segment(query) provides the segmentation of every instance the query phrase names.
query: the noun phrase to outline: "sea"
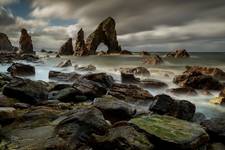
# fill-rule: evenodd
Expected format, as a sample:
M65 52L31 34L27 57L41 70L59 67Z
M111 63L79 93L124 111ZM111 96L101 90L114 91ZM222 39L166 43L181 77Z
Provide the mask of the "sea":
M200 66L215 67L219 68L225 71L225 52L196 52L190 53L191 57L186 59L182 59L166 58L164 53L154 53L160 55L163 59L165 63L158 65L147 65L143 63L143 57L138 54L130 55L125 55L95 56L97 55L80 57L72 56L68 56L57 58L56 59L55 54L50 54L38 52L37 53L41 59L37 62L16 61L35 66L36 72L36 76L25 77L34 80L41 80L49 82L48 74L50 70L58 71L63 72L76 72L82 74L86 74L90 72L77 71L74 67L75 65L82 66L86 66L90 64L94 65L98 69L94 72L105 72L113 77L116 82L121 82L120 72L117 70L120 68L135 67L142 66L147 68L150 72L151 76L149 77L140 77L143 78L154 79L162 81L168 84L170 86L167 88L174 88L179 87L172 82L175 75L179 75L184 71L186 66L191 66L196 65ZM200 90L197 91L199 95L195 96L180 95L179 96L168 93L166 89L156 89L146 88L152 95L167 94L179 100L188 100L196 105L196 112L199 112L205 114L207 118L217 117L225 114L225 106L216 105L209 102L214 97L218 96L219 92L217 91L210 91L211 95L206 95ZM71 67L62 68L56 67L59 62L69 59L72 61L73 66ZM12 64L0 64L0 73L7 73L7 68ZM220 82L225 82L224 80Z

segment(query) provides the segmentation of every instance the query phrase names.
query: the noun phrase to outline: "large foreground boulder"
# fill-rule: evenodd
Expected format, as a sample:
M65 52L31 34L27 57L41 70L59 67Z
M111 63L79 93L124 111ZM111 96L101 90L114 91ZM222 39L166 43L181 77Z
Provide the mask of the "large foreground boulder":
M82 149L83 146L91 145L92 141L91 138L92 134L101 135L103 135L107 133L109 126L107 122L105 120L101 111L96 108L92 107L93 108L83 108L75 110L72 111L63 116L64 120L60 121L55 130L56 136L57 136L63 139L65 143L64 148L65 149L71 150L78 149Z
M34 53L33 49L33 45L32 42L31 37L28 33L26 29L22 29L21 32L20 40L19 42L21 51L19 52L22 53Z
M182 87L188 87L196 89L213 90L221 90L223 87L223 85L217 80L211 77L212 76L205 75L199 72L193 72L189 73L185 73L182 75L175 76L175 79L174 77L173 82L177 84Z
M33 66L25 64L19 63L13 63L7 70L9 73L10 71L11 76L26 76L35 75L35 68Z
M225 72L222 70L218 68L205 67L197 66L186 66L186 70L185 73L197 72L201 72L203 74L212 76L214 78L224 80L225 78Z
M73 50L72 38L70 38L66 41L67 42L63 44L59 50L58 54L61 55L73 55L74 51Z
M108 48L107 54L108 53L119 53L121 50L121 48L118 43L117 38L117 34L115 28L116 23L115 22L113 18L109 17L102 22L100 24L94 32L89 35L86 41L86 46L89 53L91 55L95 54L98 46L99 46L100 43L104 43Z
M178 49L173 52L166 53L168 54L166 55L167 57L180 58L186 58L190 57L189 53L184 49Z
M157 115L145 115L130 120L130 123L147 135L150 140L151 141L152 141L154 145L160 149L164 149L185 150L193 150L206 146L206 145L209 140L209 138L207 134L203 128L199 125L185 121L177 119L176 118L164 115L165 116Z
M14 98L26 103L31 104L36 104L42 101L47 100L48 96L48 84L42 81L34 81L27 79L15 78L15 79L11 81L11 82L4 86L3 90L3 94L8 97Z
M136 111L134 107L131 105L114 97L110 96L105 96L101 98L96 98L94 101L94 106L101 110L103 114L105 119L111 121L111 122L115 122L124 120L128 120L135 115Z
M0 51L3 51L1 50L6 51L12 51L13 49L13 47L7 35L3 33L0 33Z
M170 97L171 96L165 95L158 95L154 97L154 101L153 102L150 106L149 110L155 113L162 115L168 115L173 116L180 119L187 120L191 120L193 117L195 113L196 108L195 105L188 101L184 100L175 100Z

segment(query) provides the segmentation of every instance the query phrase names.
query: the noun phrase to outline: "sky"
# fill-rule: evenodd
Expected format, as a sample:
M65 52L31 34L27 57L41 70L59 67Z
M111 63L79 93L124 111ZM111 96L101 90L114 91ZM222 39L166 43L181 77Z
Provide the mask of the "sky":
M225 51L225 0L0 0L0 32L6 33L9 37L14 46L18 46L20 33L20 28L26 28L32 37L34 48L38 50L45 49L58 50L63 43L70 37L74 38L75 44L76 35L80 28L83 28L86 37L94 30L101 21L110 16L114 18L116 22L116 28L119 42L123 49L134 51L170 51L179 48L183 48L191 51L210 52Z

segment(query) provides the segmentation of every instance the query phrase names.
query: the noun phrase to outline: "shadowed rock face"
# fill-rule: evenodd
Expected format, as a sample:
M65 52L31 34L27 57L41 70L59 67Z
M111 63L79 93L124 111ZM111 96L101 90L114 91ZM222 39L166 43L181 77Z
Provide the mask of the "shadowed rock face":
M33 49L33 45L32 42L31 37L28 33L26 29L22 29L21 32L20 40L19 42L21 50L21 53L34 53Z
M77 36L76 42L74 55L77 56L83 56L88 55L88 52L85 44L84 37L84 31L81 29L83 28L81 28L78 33Z
M7 35L3 33L0 33L0 50L8 50L6 51L11 50L13 50L13 47L10 41L11 40L9 40Z
M73 55L74 51L73 50L72 38L69 38L66 43L63 44L60 49L59 52L60 55Z
M108 53L118 53L121 51L121 47L118 45L117 36L115 28L115 22L113 18L109 17L103 21L97 28L94 32L89 35L86 41L86 46L88 51L90 55L92 55L96 53L96 50L100 43L104 43L108 48L107 54Z

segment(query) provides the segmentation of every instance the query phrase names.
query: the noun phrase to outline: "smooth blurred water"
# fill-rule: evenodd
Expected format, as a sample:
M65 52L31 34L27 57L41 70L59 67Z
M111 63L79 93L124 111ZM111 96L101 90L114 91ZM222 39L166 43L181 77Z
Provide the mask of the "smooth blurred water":
M120 73L116 70L122 67L132 67L143 66L147 68L151 73L151 79L156 79L165 82L169 85L169 89L170 88L178 87L172 81L174 76L181 73L185 70L185 66L190 65L197 65L211 67L217 67L225 71L225 53L191 53L191 58L185 59L164 58L165 53L156 53L163 57L164 63L160 65L149 65L143 64L143 59L140 55L120 56L117 55L113 56L95 56L79 57L71 56L67 57L55 58L55 55L50 55L50 57L46 57L47 54L39 53L37 54L41 57L40 62L36 63L32 63L24 61L20 61L20 62L28 64L35 66L36 72L36 76L26 77L35 80L40 80L49 81L48 76L49 71L52 70L64 72L71 72L75 71L73 67L59 68L55 66L60 62L69 59L72 61L73 66L77 64L83 66L91 64L97 67L96 72L105 72L113 76L116 81L120 83ZM209 103L210 99L218 95L218 92L210 91L213 95L209 96L206 96L201 93L201 91L198 91L200 95L191 97L181 96L178 97L169 93L168 94L178 99L185 99L190 101L197 105L197 112L202 112L208 116L206 117L215 117L216 115L220 115L220 113L225 113L225 108L221 106L216 105ZM165 89L159 90L151 89L147 89L151 94L155 95L159 94L166 93ZM7 72L7 68L11 65L9 64L0 64L0 72ZM88 72L77 72L83 74ZM166 78L165 74L170 75Z

